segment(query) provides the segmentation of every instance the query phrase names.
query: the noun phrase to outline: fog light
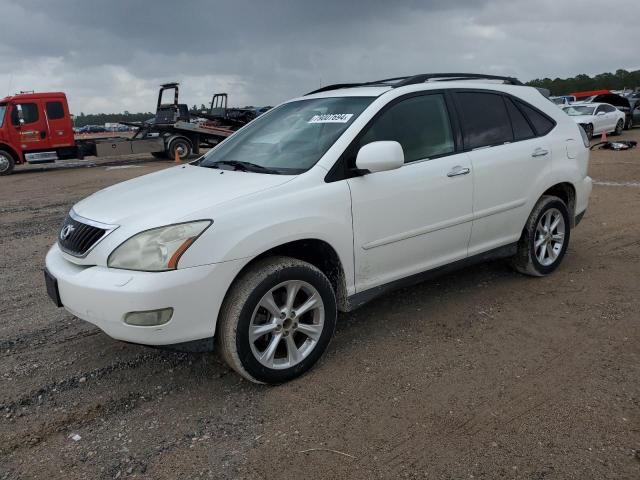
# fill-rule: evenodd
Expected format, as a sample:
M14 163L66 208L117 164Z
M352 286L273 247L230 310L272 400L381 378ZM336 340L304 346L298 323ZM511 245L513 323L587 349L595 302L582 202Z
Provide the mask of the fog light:
M166 308L162 309L148 311L132 312L125 314L124 321L127 324L137 326L156 326L166 324L171 319L173 312L173 308Z

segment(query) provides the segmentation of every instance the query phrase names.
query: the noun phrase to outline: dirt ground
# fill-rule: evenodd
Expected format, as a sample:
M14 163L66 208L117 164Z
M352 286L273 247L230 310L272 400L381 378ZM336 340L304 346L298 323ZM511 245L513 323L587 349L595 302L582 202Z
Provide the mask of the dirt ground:
M382 297L353 313L340 315L337 333L323 361L305 377L286 385L271 388L248 383L229 370L214 354L177 353L118 342L52 304L44 291L42 272L44 256L70 206L91 192L117 182L171 166L159 161L88 168L28 171L0 179L0 283L0 479L28 478L103 479L289 478L570 479L639 479L640 472L640 151L592 153L591 175L596 182L586 217L572 235L569 253L559 271L539 280L518 275L501 261L475 267ZM623 135L640 141L640 128Z

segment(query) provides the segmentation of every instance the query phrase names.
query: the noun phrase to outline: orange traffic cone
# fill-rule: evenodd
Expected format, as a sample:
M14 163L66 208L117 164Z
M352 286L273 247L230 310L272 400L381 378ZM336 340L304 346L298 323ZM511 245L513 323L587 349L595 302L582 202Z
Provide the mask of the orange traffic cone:
M607 140L607 136L606 132L603 131L601 137L601 142L606 142Z
M179 155L179 151L176 147L175 152L175 160L174 158L175 163L181 163L180 154Z

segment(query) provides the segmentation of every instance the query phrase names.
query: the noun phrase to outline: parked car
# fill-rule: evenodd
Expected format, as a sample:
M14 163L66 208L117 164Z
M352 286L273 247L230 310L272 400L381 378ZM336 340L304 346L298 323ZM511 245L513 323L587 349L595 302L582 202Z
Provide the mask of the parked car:
M94 125L88 125L81 127L78 129L78 133L103 133L107 132L106 128L104 126Z
M583 102L586 103L604 103L612 105L625 114L624 129L630 129L633 125L633 117L630 99L623 96L611 93L606 94L601 94L590 97Z
M210 347L214 344L231 367L251 381L274 384L291 380L311 368L324 353L334 332L338 311L351 311L380 294L448 270L492 258L510 258L515 269L527 275L546 276L558 268L566 252L571 233L587 209L592 182L587 173L589 156L588 141L582 129L538 92L512 78L465 74L432 74L366 83L328 86L282 104L265 113L194 162L133 179L98 192L73 206L46 258L45 279L50 298L76 316L94 324L114 338L139 344Z
M603 133L612 133L618 135L623 131L626 117L624 113L613 106L605 103L577 103L563 108L563 111L571 117L576 123L582 127L590 140L595 135L599 135Z

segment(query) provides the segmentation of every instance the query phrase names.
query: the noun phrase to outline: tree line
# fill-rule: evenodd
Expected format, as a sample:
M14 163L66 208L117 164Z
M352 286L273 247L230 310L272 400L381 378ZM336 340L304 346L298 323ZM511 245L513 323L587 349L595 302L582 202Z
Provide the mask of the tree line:
M640 70L630 71L619 69L614 73L608 72L595 75L592 77L585 74L580 74L573 77L563 79L559 78L552 79L548 78L536 79L527 82L527 85L546 88L550 90L552 95L562 95L569 94L573 92L604 89L614 90L629 89L634 89L640 86Z

